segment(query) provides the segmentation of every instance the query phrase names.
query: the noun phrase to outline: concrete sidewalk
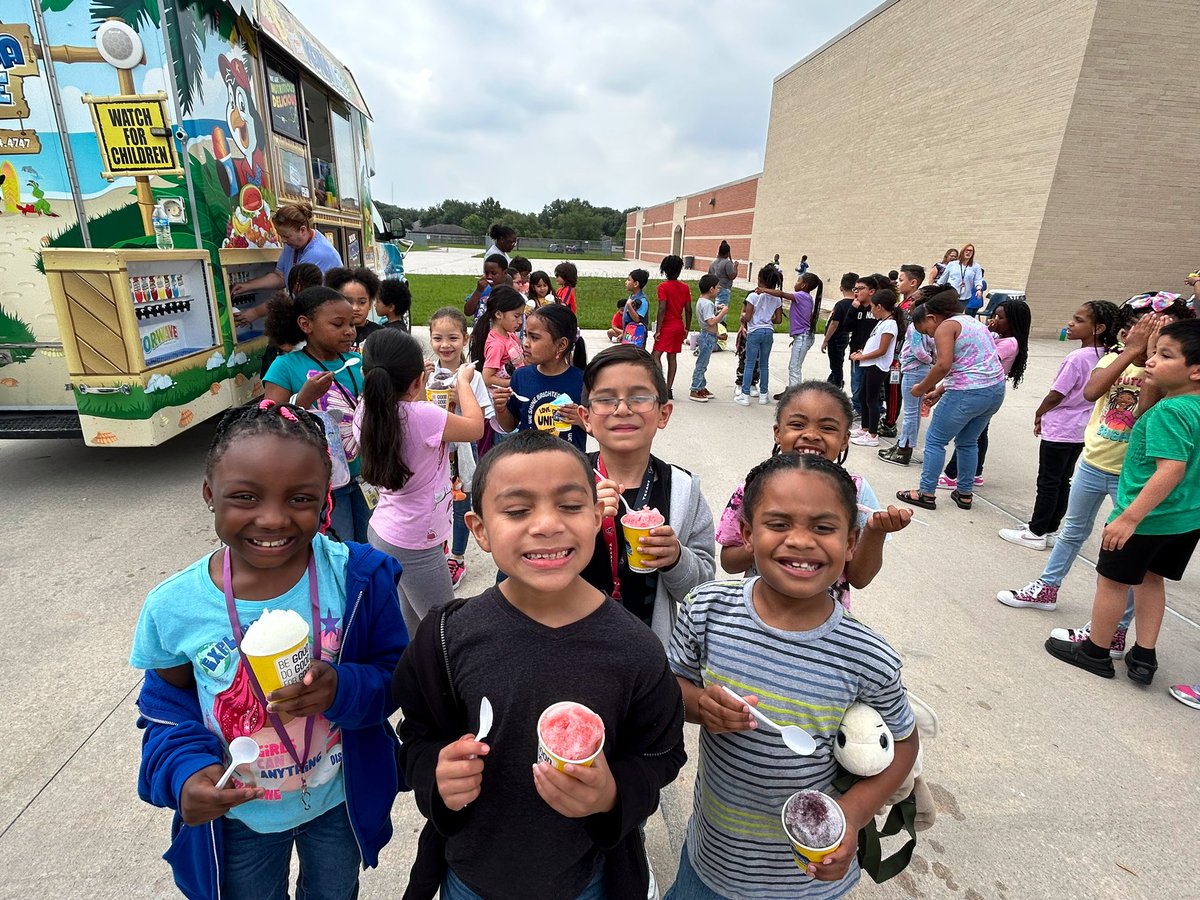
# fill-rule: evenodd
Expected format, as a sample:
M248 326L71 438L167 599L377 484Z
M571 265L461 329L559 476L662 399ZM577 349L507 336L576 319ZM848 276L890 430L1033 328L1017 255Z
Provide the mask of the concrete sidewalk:
M860 886L855 896L878 898L1179 898L1195 896L1200 782L1195 771L1200 715L1169 698L1166 685L1200 679L1200 565L1170 589L1155 685L1143 690L1123 676L1106 682L1056 662L1041 647L1051 627L1082 625L1089 613L1095 573L1082 559L1068 578L1056 613L1008 609L993 594L1036 578L1047 556L1001 542L995 531L1028 517L1038 454L1030 420L1068 346L1036 341L1024 387L1010 393L992 428L985 483L970 513L943 501L888 544L884 569L871 587L854 595L854 613L888 637L905 661L905 683L939 712L943 734L926 747L925 769L941 811L936 828L922 835L910 870L884 886ZM0 496L4 496L9 538L0 545L0 576L11 648L0 660L0 741L7 749L0 787L0 897L129 898L172 896L165 862L170 813L141 804L134 793L140 746L133 704L142 676L127 666L132 631L147 590L216 546L209 515L200 498L203 456L213 429L210 422L158 449L91 449L69 442L0 442ZM712 360L708 376L719 401L701 405L682 399L655 447L658 455L698 472L717 514L746 470L770 452L773 408L732 404L734 355L720 352ZM396 897L405 883L421 821L409 796L400 796L394 810L396 833L379 869L364 875L362 897ZM661 886L671 883L691 801L694 755L650 827L650 851ZM899 489L915 486L919 470L883 465L871 449L853 447L847 467L867 478L885 503ZM461 595L477 594L494 579L490 562L473 547ZM771 359L772 391L786 383L784 341L777 340ZM693 357L681 357L675 396L685 398ZM806 373L823 378L826 360L814 351ZM602 334L586 334L593 353L603 347ZM1083 556L1094 561L1097 545L1093 535Z

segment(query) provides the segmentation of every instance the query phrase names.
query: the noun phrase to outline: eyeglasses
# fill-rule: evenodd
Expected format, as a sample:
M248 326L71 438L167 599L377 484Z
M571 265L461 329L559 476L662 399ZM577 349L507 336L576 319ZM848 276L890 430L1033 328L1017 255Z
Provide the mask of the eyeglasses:
M653 395L637 395L628 397L608 397L590 398L586 405L594 415L605 416L615 413L623 401L631 413L646 413L651 411L660 403L660 399Z
M1129 298L1124 305L1133 309L1141 309L1150 308L1155 312L1163 312L1175 304L1179 300L1180 294L1160 291L1143 293Z

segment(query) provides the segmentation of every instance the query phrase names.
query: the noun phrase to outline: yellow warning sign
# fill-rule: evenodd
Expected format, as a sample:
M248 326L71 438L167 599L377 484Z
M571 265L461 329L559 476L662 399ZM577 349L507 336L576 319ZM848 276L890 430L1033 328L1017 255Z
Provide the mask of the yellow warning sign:
M90 106L104 166L102 177L111 180L118 177L141 176L156 174L181 174L165 110L165 93L151 95L102 97L83 96L83 101Z

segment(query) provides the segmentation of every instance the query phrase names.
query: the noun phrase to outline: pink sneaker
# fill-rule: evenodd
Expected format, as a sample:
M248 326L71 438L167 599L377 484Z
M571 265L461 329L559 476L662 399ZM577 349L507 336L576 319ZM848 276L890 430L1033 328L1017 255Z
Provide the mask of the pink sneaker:
M952 490L957 488L957 480L950 478L944 474L938 477L937 488L940 489L947 489Z
M447 561L453 586L457 586L461 581L465 573L465 562L453 557L449 557Z
M1090 638L1091 622L1079 629L1057 628L1051 631L1051 637L1060 640L1078 643ZM1110 644L1110 657L1114 659L1122 659L1125 654L1127 630L1118 628Z
M1044 582L1040 579L1036 580L1017 590L1009 590L998 592L996 596L997 600L1003 604L1015 608L1035 608L1050 611L1056 608L1057 595L1059 588Z
M1176 700L1194 709L1200 710L1200 685L1194 685L1178 684L1170 687L1169 692Z

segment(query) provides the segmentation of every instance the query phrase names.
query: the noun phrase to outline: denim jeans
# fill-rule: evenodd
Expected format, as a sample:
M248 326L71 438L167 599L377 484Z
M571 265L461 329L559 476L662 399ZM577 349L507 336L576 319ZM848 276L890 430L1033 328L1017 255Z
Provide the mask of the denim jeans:
M961 494L973 494L973 482L977 459L977 445L980 434L1001 406L1005 395L1005 383L1001 382L992 386L970 390L947 390L934 408L925 442L920 492L929 495L935 494L938 478L945 462L946 448L952 439L955 443L959 463L958 489Z
M910 373L903 373L901 382L902 408L902 421L897 442L897 446L910 449L915 448L919 437L920 425L920 410L922 399L911 395L912 388L922 381L928 373L928 368Z
M769 356L772 348L774 335L773 329L761 328L747 333L746 365L743 373L741 393L748 394L752 384L755 366L759 366L759 386L760 396L769 396Z
M476 893L463 883L453 870L449 868L440 888L439 895L440 900L485 900L482 896ZM594 878L578 896L576 900L605 900L606 896L603 867L601 866Z
M850 364L851 394L852 404L854 411L857 415L861 416L863 412L862 399L863 375L861 363L851 360Z
M789 386L798 384L803 380L802 369L805 358L814 341L814 334L810 333L795 336L791 348L788 371L788 382Z
M367 542L367 528L371 515L371 511L363 494L357 478L352 478L350 483L333 491L334 506L331 517L331 526L341 541L353 541L363 543Z
M700 878L690 861L688 848L686 842L683 846L675 880L671 887L662 900L725 900L722 895L718 894L709 888Z
M1075 470L1069 495L1067 510L1056 542L1041 576L1041 580L1048 584L1059 587L1070 570L1083 544L1091 534L1103 501L1107 496L1116 502L1119 475L1108 474L1081 460ZM1127 629L1133 617L1133 588L1128 593L1126 610L1118 627Z
M227 900L287 900L289 869L293 845L298 853L300 868L295 894L296 900L352 900L358 896L361 856L347 816L347 806L343 803L310 821L282 832L262 833L254 831L239 821L228 817L224 818L224 850L221 896Z
M453 524L451 544L451 554L461 558L467 549L470 533L465 523L465 515L471 508L471 499L470 494L466 494L465 499L453 501Z
M697 355L691 387L691 391L697 392L706 388L706 373L713 351L717 343L717 335L702 329L698 334L697 349Z

